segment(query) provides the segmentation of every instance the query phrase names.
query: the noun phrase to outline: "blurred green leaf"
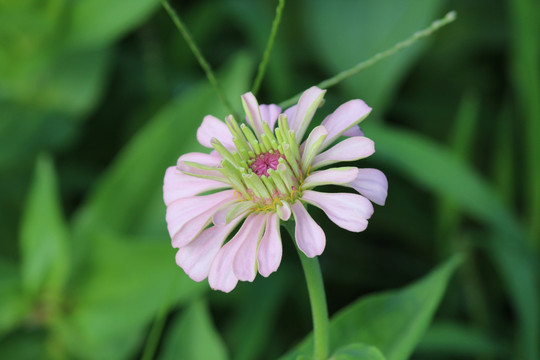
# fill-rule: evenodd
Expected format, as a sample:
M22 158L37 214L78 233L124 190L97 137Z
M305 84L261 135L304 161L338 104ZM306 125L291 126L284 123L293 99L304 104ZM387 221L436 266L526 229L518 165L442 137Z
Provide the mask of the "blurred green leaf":
M450 139L451 155L465 163L470 162L475 136L477 126L479 118L478 116L480 105L479 97L473 93L471 94L467 93L462 98L455 120ZM459 227L461 218L461 214L459 210L451 199L446 198L440 200L438 211L438 240L440 243L439 248L447 250L443 254L448 252L450 244L448 240L448 235L455 234Z
M487 223L515 239L520 243L524 244L524 235L517 221L513 215L494 194L490 185L468 166L452 155L449 150L424 137L413 133L388 126L376 125L371 124L365 126L366 135L374 140L376 144L376 158L381 161L404 173L412 180L446 198L452 199L454 203L462 207L464 211L478 219Z
M67 226L63 217L58 193L55 173L51 159L43 155L37 160L34 182L30 190L21 228L20 245L21 245L22 265L21 271L23 288L30 294L35 295L41 290L57 296L67 280L69 268L69 242Z
M492 160L493 164L492 168L494 181L498 195L506 204L511 205L516 196L516 186L515 186L517 174L516 172L517 166L514 155L517 148L515 138L516 127L520 126L514 123L511 108L511 103L508 98L499 109L495 127L496 131L493 153L494 155Z
M514 244L509 238L499 232L493 232L492 236L493 244L487 249L497 267L507 289L508 296L511 300L515 309L517 317L517 330L514 335L516 340L515 351L517 358L524 359L535 360L539 358L540 334L539 326L540 318L540 313L538 305L540 302L540 295L538 269L538 258L531 253L525 252Z
M374 125L366 128L368 136L375 140L377 149L376 157L404 173L409 178L445 198L450 199L468 214L490 226L497 235L495 240L486 245L506 284L509 296L520 318L518 337L528 343L523 346L531 354L537 354L539 329L539 319L537 305L540 301L537 262L528 251L525 236L514 214L505 207L489 184L481 179L477 173L450 154L450 152L427 139L409 132L392 128L388 126Z
M64 37L72 32L65 30L71 23L70 19L70 11L82 4L95 4L97 1L85 0L70 2L63 0L52 0L45 2L33 0L18 2L8 2L0 12L0 39L2 43L0 47L0 100L47 112L55 111L63 114L80 115L92 108L101 93L111 52L104 48L80 48L76 51L65 48ZM87 21L92 19L89 14L85 14ZM111 4L119 3L114 0Z
M0 81L0 90L4 88L4 93L0 92L0 98L13 104L26 107L31 110L40 110L45 116L49 112L56 112L62 115L72 116L74 120L78 120L80 116L91 110L101 95L101 91L105 82L106 71L109 65L111 52L106 49L73 52L64 52L60 50L51 57L44 58L39 66L33 67L28 71L21 71L18 77L11 79L12 82ZM24 108L17 112L12 112L4 115L6 119L21 120L26 116L24 111L30 111ZM26 59L19 64L15 64L10 68L24 67ZM27 61L37 61L35 58Z
M58 40L61 35L58 30L63 9L66 0L51 0L45 3L38 0L28 0L24 1L0 1L0 96L7 94L3 85L21 77L24 73L28 73L38 69L45 59L49 59L51 55L59 49L59 44Z
M385 358L381 352L377 348L359 343L347 345L337 350L332 356L329 360L385 360Z
M5 102L0 102L0 142L0 171L6 172L6 176L3 180L12 175L11 171L18 170L25 165L34 165L35 154L42 149L49 149L54 148L63 143L73 134L73 120L57 113L45 113L41 111L26 108L23 106Z
M216 330L214 326L208 309L206 305L199 301L196 301L177 316L172 325L172 329L168 332L162 352L158 359L163 360L185 359L196 360L205 360L209 359L216 360L228 359L229 358L225 344Z
M470 92L464 94L461 100L456 116L450 139L450 143L454 156L464 160L469 158L473 152L474 149L476 129L477 129L479 120L480 100L479 96L474 92Z
M316 0L318 1L304 1L304 9L306 29L312 42L312 47L332 75L349 68L361 61L366 60L379 52L386 50L416 31L420 30L436 18L443 0L405 0L399 1L389 0L367 1L350 1L346 0L332 1ZM375 108L380 109L391 99L397 89L397 86L426 43L416 45L397 54L343 83L345 87Z
M37 330L26 330L22 331L18 331L10 334L0 339L0 354L3 359L49 359L53 358L46 347L46 335L43 331Z
M156 10L159 4L159 0L80 0L73 3L72 7L71 24L66 40L67 46L75 48L89 48L100 47L109 45L134 27L141 24L146 18Z
M19 274L15 266L6 262L0 258L0 338L6 333L17 326L28 312L30 304L28 297L22 292L20 278Z
M527 193L524 199L526 204L531 244L538 254L540 250L540 180L540 121L540 81L540 45L538 39L540 28L536 15L540 10L538 2L534 0L508 1L508 12L512 27L512 41L508 42L512 51L509 52L512 79L514 84L515 94L519 107L519 115L525 120L522 124L524 130L523 134L525 146L523 150L526 166L525 170ZM540 357L540 353L538 349L525 357L529 359L535 359Z
M74 116L79 116L88 113L95 105L101 94L106 78L108 68L111 58L111 51L107 49L99 49L84 51L63 53L32 81L29 87L23 89L21 96L23 102L37 108L55 110L59 112Z
M461 358L466 357L499 357L505 353L504 344L469 326L457 323L444 323L440 322L432 325L428 330L419 345L417 350L419 354L435 355L440 354L450 354Z
M268 278L259 278L252 284L243 288L238 300L234 301L236 309L228 325L223 332L225 338L235 360L245 360L261 358L265 354L269 357L273 357L268 348L268 340L271 336L276 325L276 319L279 309L287 299L286 295L290 290L291 281L290 270L281 264L280 271Z
M150 323L161 306L184 302L207 290L207 285L194 282L185 275L174 263L174 250L166 240L161 242L145 239L131 239L111 234L103 234L93 238L93 246L86 255L90 261L89 267L84 269L84 275L80 275L74 288L70 301L72 309L66 318L56 326L57 334L67 346L71 353L83 359L122 359L134 354L135 347L145 334L145 329Z
M183 94L157 114L135 137L122 151L98 184L76 217L74 226L77 239L84 239L96 229L109 229L122 232L135 233L142 227L158 229L159 234L166 235L165 216L165 207L162 200L162 191L163 177L167 167L175 165L178 157L186 152L203 149L196 141L196 131L205 115L213 114L219 117L225 114L225 109L219 101L213 88L204 79L199 86ZM222 81L224 91L236 100L232 104L240 105L239 95L248 88L253 62L245 56L240 56L224 70Z
M408 358L426 330L447 286L451 276L462 260L461 255L456 255L425 277L401 290L368 296L360 299L345 308L332 317L330 327L330 347L331 351L347 344L358 342L375 346L381 351L388 360L403 360ZM299 354L309 354L313 346L313 339L311 335L294 350L281 359L293 359Z

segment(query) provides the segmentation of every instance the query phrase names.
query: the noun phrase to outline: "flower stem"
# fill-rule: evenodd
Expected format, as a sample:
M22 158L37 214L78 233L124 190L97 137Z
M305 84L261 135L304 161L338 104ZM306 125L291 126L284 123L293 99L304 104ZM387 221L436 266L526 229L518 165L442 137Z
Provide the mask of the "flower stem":
M170 4L168 0L161 0L162 4L165 9L171 18L173 22L187 43L201 67L205 72L208 79L217 92L220 99L227 109L232 114L238 119L238 117L230 103L225 96L223 91L215 76L211 67L202 54L195 42L192 36L185 25L181 20L179 16Z
M279 26L281 19L282 11L286 0L280 0L276 9L276 15L273 22L270 36L266 47L264 53L263 58L258 68L258 71L254 83L252 87L252 92L255 96L259 89L265 73L266 68L269 58Z
M329 324L326 298L322 276L319 263L317 257L309 258L300 250L298 250L307 283L312 311L314 334L314 359L324 360L328 358L329 344Z
M317 84L317 88L326 89L340 82L373 65L381 60L394 54L400 50L410 46L420 39L428 36L442 27L452 22L456 19L456 12L452 11L447 13L444 18L435 21L427 28L415 33L407 39L396 44L391 48L375 55L369 59L359 63L348 70L343 71L332 77ZM285 108L289 107L297 102L302 93L300 93L279 104L280 107Z
M299 249L297 249L301 262L307 284L311 307L313 320L314 348L313 360L324 360L328 359L329 347L329 322L326 298L321 270L317 257L309 258ZM289 222L284 225L290 234L291 239L295 239L294 234L294 222Z

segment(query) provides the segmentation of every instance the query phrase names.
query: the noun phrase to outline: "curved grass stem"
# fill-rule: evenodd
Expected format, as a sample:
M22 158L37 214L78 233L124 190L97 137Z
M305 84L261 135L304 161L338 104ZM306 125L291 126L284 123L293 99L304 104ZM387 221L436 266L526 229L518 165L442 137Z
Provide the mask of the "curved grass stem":
M259 89L265 74L266 69L269 59L270 55L281 19L283 8L286 0L279 0L276 10L276 15L273 22L270 36L266 47L264 53L262 60L258 68L258 71L252 87L252 92L255 96Z
M316 86L322 89L326 89L337 84L342 81L371 66L383 59L392 55L401 50L410 46L419 40L430 35L442 27L454 21L457 15L455 11L451 11L442 18L433 22L429 27L415 33L407 39L396 44L391 48L385 51L376 54L371 58L362 62L347 70L343 71L332 77L319 83ZM302 93L300 93L287 100L286 100L279 104L280 107L285 108L289 107L297 102Z
M204 71L209 81L215 89L218 94L218 96L229 112L239 119L232 106L226 97L211 67L202 54L192 36L185 25L181 20L179 16L170 4L168 0L162 0L162 5L169 15L177 28L187 43L190 49Z

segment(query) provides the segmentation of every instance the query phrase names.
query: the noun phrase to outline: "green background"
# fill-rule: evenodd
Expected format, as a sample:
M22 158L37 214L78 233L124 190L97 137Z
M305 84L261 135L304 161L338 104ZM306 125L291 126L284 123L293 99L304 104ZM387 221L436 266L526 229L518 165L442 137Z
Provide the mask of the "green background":
M285 354L311 331L310 309L300 264L290 239L284 234L284 255L279 271L266 279L258 276L254 283L242 283L229 295L209 290L208 283L194 283L176 265L166 228L162 189L164 171L183 153L202 150L195 137L197 128L207 113L222 118L228 113L158 0L0 0L0 357L8 359L130 359L154 352L157 359L275 359ZM357 1L291 0L285 4L282 21L258 99L260 103L278 103L394 45L454 9L459 19L435 34L331 88L314 119L315 125L347 99L362 98L374 109L363 125L364 133L375 141L376 153L356 165L381 169L389 179L389 195L385 207L377 207L365 233L349 233L330 222L318 208L309 210L327 233L327 248L320 258L331 316L360 297L393 289L404 290L367 297L336 317L332 340L337 359L500 359L539 360L540 142L540 76L539 3L532 0L367 0ZM241 112L240 94L249 91L270 32L277 1L209 0L172 2L215 71L231 104ZM456 263L452 260L410 287L403 288L427 274L457 252L466 256L442 295Z

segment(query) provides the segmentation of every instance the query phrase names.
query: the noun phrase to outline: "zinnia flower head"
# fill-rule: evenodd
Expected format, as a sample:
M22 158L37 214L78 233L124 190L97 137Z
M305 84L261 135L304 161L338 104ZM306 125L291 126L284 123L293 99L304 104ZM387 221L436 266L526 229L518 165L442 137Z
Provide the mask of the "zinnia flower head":
M306 210L305 205L310 204L321 208L332 221L346 230L357 232L365 230L373 211L372 201L383 206L387 193L387 180L383 173L375 169L360 169L352 166L334 167L337 162L353 161L370 156L374 151L374 143L362 134L358 125L372 110L361 100L352 100L340 106L331 114L302 141L315 112L322 102L325 91L313 86L303 93L297 104L284 112L276 105L259 105L252 93L243 94L242 99L248 124L239 124L230 114L224 122L212 116L206 116L197 132L197 139L203 146L214 149L209 153L188 153L179 158L177 165L167 169L164 181L164 200L167 207L166 219L173 246L178 249L175 262L195 281L201 281L208 277L211 288L227 292L233 289L239 281L253 281L257 272L266 277L278 269L282 255L280 220L286 221L293 215L295 222L295 237L298 248L309 257L320 255L324 250L326 241L324 232ZM347 192L328 193L312 190L320 185L341 185L356 190L359 194ZM349 137L331 147L343 135ZM240 224L238 231L232 234Z

